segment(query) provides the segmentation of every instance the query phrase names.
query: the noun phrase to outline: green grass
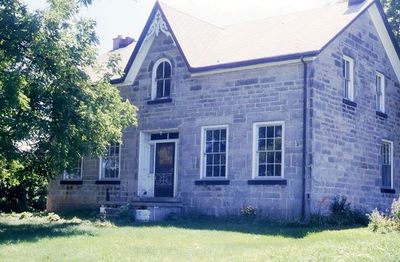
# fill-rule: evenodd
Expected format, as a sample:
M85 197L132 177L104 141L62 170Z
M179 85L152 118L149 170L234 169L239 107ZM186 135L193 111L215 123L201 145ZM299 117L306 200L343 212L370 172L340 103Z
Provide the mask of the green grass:
M244 221L201 219L177 221L143 225L135 224L120 226L101 226L97 223L91 222L86 222L75 224L62 221L49 223L46 218L21 219L10 216L0 216L0 261L162 261L400 261L400 233L383 234L370 232L367 228L349 228L345 229L302 226L294 226L274 225L267 223Z

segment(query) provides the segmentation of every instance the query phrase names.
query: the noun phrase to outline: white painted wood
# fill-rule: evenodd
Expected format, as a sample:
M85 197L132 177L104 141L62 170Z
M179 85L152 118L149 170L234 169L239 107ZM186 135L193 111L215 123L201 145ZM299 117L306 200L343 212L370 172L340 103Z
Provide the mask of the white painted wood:
M383 20L379 12L378 8L376 4L374 4L368 9L368 13L376 29L384 47L397 77L397 81L400 81L400 60L393 43L387 30Z

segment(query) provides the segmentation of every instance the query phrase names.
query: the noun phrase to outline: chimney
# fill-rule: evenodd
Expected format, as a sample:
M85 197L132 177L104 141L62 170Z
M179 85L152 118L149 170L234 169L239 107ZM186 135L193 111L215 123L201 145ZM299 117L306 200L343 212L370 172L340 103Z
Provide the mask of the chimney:
M348 6L351 6L360 4L364 2L366 0L348 0Z
M113 38L113 50L115 50L126 47L127 46L136 41L135 40L135 39L129 37L125 37L125 38L121 35L119 35L115 38Z

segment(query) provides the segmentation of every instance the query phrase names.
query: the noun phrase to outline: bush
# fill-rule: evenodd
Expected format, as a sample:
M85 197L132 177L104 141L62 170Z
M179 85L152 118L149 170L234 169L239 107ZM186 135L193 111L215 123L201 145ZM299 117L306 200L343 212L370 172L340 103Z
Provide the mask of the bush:
M369 221L368 227L374 232L381 232L385 233L389 232L396 231L400 232L400 196L398 200L394 199L391 207L391 211L389 215L386 215L380 212L376 209L374 209L372 213L368 215Z
M330 207L330 214L326 216L319 214L315 214L311 215L309 220L311 224L320 225L333 225L338 226L361 225L368 225L368 218L365 213L357 209L353 209L345 196L336 196L333 201Z

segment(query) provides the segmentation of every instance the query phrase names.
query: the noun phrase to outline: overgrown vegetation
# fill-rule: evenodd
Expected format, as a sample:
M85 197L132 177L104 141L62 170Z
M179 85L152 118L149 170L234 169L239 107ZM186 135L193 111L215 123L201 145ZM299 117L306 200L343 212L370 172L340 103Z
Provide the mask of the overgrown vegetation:
M310 224L323 225L350 226L353 225L368 225L368 218L365 212L351 207L351 203L348 202L346 196L336 196L330 206L330 214L328 215L315 214L311 215L310 220Z
M389 214L385 214L381 212L380 212L376 209L368 216L369 218L369 228L374 232L383 232L385 233L395 231L400 232L400 196L398 200L394 199L392 204L391 209Z

